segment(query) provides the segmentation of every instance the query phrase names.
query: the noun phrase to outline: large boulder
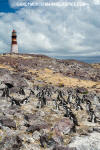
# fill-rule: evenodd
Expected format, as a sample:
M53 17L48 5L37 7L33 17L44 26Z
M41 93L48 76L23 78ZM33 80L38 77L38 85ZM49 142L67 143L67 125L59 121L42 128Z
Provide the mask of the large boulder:
M88 90L86 88L82 87L78 87L76 90L77 93L82 93L83 94L88 93Z
M100 133L94 132L92 133L88 136L77 136L73 138L71 143L68 145L70 148L74 147L78 150L100 150Z
M16 129L16 124L12 119L4 117L0 117L0 124L1 122L2 126L6 126L7 127Z
M41 147L46 147L44 146L49 147L53 147L57 144L58 144L53 138L48 136L49 135L44 134L46 135L41 135L40 137L40 141Z
M49 127L49 126L45 121L39 120L41 121L37 120L39 121L35 121L34 124L29 126L27 130L27 132L33 133L33 132L37 130L38 131L42 130L40 129L45 129Z
M35 120L39 117L35 114L29 113L25 114L24 115L25 120L30 121Z
M60 136L64 134L65 135L70 133L74 125L72 121L67 118L64 118L62 119L58 122L55 124L53 129L58 137L59 136Z
M20 150L20 149L22 146L22 141L20 137L16 135L14 136L8 136L3 139L0 143L0 150Z
M4 83L5 84L9 84L13 86L11 87L27 87L28 85L25 79L25 78L18 74L14 74L6 73L4 75L3 73L0 77L0 81Z

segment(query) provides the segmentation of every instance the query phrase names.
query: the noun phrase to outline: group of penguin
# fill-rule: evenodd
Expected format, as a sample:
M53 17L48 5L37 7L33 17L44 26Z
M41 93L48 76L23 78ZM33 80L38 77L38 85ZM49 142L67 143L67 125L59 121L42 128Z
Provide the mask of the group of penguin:
M45 106L46 104L47 106L47 97L51 98L55 103L56 109L60 110L60 106L62 106L65 111L64 117L68 117L73 121L74 125L74 127L79 125L78 122L76 115L74 114L70 106L74 105L73 106L76 111L81 110L83 110L83 108L81 104L85 103L86 105L86 111L89 116L88 121L96 123L97 122L97 118L96 118L94 110L93 110L91 101L88 99L86 94L83 94L82 98L81 99L76 91L76 95L73 95L71 91L67 91L68 95L65 100L65 95L63 91L59 89L54 90L54 87L50 88L46 87L42 87L42 88L38 86L37 86L31 90L30 91L30 95L25 98L21 100L16 99L12 97L10 97L9 93L9 89L12 88L10 84L8 84L7 83L6 88L3 89L3 92L2 97L9 97L11 102L11 105L18 105L20 106L22 104L28 103L29 101L30 96L32 95L38 98L37 108L41 108ZM21 87L19 91L19 94L24 95L25 95L24 89ZM57 95L55 99L52 99L52 94L54 93L58 94ZM72 100L74 97L75 101L74 104L72 101ZM75 128L74 129L75 131Z

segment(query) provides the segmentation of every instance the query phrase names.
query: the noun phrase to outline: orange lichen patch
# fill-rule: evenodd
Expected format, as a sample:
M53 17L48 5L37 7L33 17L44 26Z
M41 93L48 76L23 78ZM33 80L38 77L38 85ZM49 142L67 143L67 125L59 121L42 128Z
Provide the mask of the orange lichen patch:
M45 68L44 71L45 73L49 73L52 74L53 72L53 71L47 68Z
M89 81L85 80L82 80L70 77L67 77L63 75L60 73L53 73L53 70L51 70L46 68L43 70L38 70L40 71L32 70L31 71L32 73L36 73L37 74L37 78L38 80L42 80L48 83L48 84L51 83L54 85L58 86L62 84L62 85L66 86L70 86L69 87L71 86L73 87L77 86L82 87L89 88L95 85L96 85L97 82L95 82L88 80Z
M96 88L100 88L100 81L96 83Z
M98 64L92 64L92 68L93 67L97 69L100 69L100 63Z
M93 85L92 87L93 91L94 89L99 92L100 92L100 82L95 82L97 83Z
M99 81L96 85L96 88L99 89L100 89L100 83Z
M4 56L8 56L12 58L19 58L28 59L32 59L34 57L30 56L26 56L15 54L11 55L13 54L9 55L11 54L8 54Z
M20 58L27 59L32 59L34 57L30 56L20 56Z
M38 72L36 69L32 70L34 69L30 69L29 68L28 73L33 73L31 74L38 73Z
M0 63L0 68L2 68L10 70L15 70L13 68L7 65L1 64Z

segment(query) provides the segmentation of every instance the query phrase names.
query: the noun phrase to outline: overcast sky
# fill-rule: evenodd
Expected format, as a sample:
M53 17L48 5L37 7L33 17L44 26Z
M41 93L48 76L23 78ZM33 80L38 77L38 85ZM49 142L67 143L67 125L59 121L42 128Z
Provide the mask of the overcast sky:
M27 5L28 0L0 0L0 53L10 52L11 42L11 33L14 28L17 32L17 38L18 42L19 50L22 53L36 53L45 54L51 56L100 56L100 0L83 0L85 1L79 0L55 0L56 2L60 1L61 2L65 2L69 5L73 5L71 6L47 6L49 7L43 6L38 6L34 7ZM29 2L43 2L48 2L48 0L30 0ZM20 7L17 6L22 4L19 2L26 2L26 6ZM85 6L73 6L77 4L82 5L83 1ZM54 2L54 0L49 0L49 2Z

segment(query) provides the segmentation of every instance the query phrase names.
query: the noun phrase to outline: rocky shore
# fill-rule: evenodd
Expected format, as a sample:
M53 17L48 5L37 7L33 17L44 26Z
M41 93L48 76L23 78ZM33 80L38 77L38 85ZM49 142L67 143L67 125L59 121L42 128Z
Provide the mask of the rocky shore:
M65 150L100 150L100 71L99 64L93 65L88 64L80 62L73 60L59 60L50 58L46 56L40 55L34 55L22 54L16 55L5 54L0 56L0 150Z

